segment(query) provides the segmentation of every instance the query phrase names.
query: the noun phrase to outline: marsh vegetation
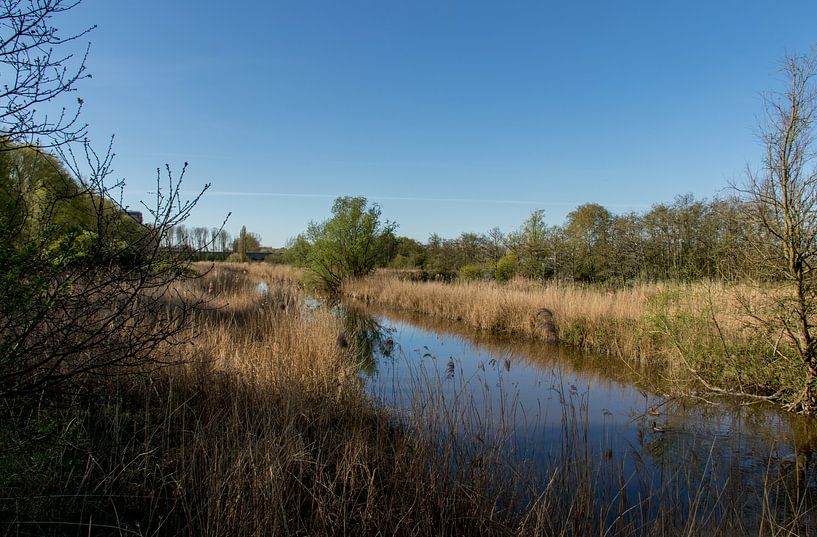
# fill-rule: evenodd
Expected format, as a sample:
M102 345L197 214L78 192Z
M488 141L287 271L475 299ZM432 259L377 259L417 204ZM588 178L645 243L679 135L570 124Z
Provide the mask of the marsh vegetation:
M707 451L707 443L670 445L664 475L627 463L634 455L605 455L608 446L598 442L580 388L540 386L540 396L553 396L558 404L548 423L509 418L524 409L509 382L501 407L485 399L475 407L475 392L456 367L439 372L413 373L400 380L400 393L413 395L397 406L372 391L361 368L372 348L361 345L338 308L308 300L289 269L260 265L222 264L178 289L180 293L210 298L210 308L196 312L191 322L197 336L185 350L177 349L177 362L155 371L101 381L94 395L65 395L61 405L4 407L4 438L2 515L5 533L16 534L94 533L152 535L352 534L615 535L707 535L716 530L738 534L786 535L813 529L812 487L794 467L773 462L753 467L756 488L736 487L721 479L720 460ZM396 334L389 332L391 358L377 366L382 375L404 347ZM548 438L550 449L532 456L528 440ZM647 445L659 446L663 438L646 424Z
M639 284L610 289L569 282L540 282L519 278L503 284L491 282L418 282L401 276L399 272L383 271L368 278L344 283L343 293L350 298L364 302L461 322L482 332L548 341L555 339L566 345L611 356L622 367L662 370L666 390L676 393L735 395L781 403L796 398L806 376L805 366L794 351L786 351L777 329L746 314L746 306L757 312L772 308L777 302L775 295L785 292L770 285L763 293L748 285L717 282Z
M815 56L789 56L783 65L788 87L766 99L762 165L726 199L703 201L685 195L640 214L614 215L595 202L578 206L561 226L548 226L543 211L534 210L517 231L429 238L427 245L395 234L396 226L363 197L339 197L328 220L311 224L283 250L261 252L261 238L243 227L227 253L229 237L221 227L184 227L207 185L186 199L181 185L188 167L157 169L154 200L133 212L121 201L125 182L113 179L113 147L94 148L79 117L83 101L67 107L64 101L86 77L87 49L70 49L93 28L62 34L54 22L81 2L59 0L0 1L0 66L6 83L0 101L0 531L7 535L779 535L817 534L814 423L779 407L812 415L817 407L817 339L814 335L817 288L817 175L812 164L817 101ZM259 252L301 268L242 263ZM210 254L237 263L193 264Z

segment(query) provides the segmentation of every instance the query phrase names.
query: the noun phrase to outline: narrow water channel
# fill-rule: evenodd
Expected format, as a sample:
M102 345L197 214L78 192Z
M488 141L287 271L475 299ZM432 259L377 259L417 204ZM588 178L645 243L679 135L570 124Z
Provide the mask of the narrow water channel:
M393 310L350 307L352 322L365 327L371 352L362 375L373 399L406 423L433 423L442 442L468 441L500 446L504 458L546 481L555 468L578 456L589 467L587 475L615 477L606 481L600 478L594 494L608 499L623 495L633 498L657 497L656 505L666 501L694 504L704 491L709 502L719 502L732 492L743 494L738 516L757 517L765 501L786 510L793 498L802 517L817 520L814 509L817 486L817 429L813 420L781 411L768 404L742 404L736 401L670 398L662 394L662 371L635 370L619 359L580 352L573 349L477 333L460 324ZM754 500L745 500L746 491L759 491Z

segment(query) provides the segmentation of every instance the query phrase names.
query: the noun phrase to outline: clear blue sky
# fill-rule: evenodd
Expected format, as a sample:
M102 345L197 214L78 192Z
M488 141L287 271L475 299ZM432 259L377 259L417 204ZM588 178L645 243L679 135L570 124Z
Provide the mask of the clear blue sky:
M155 186L155 168L168 163L176 169L189 162L188 188L213 183L187 225L217 225L230 210L229 230L234 233L243 225L262 235L265 245L278 246L304 229L309 221L326 219L335 195L363 195L380 204L384 217L399 222L399 233L425 241L432 231L451 238L464 231L513 230L536 208L545 209L548 222L558 224L577 203L598 202L615 212L642 210L687 191L704 198L717 194L760 154L755 133L762 92L778 85L777 65L785 51L807 52L817 41L817 1L558 2L338 1L138 1L86 0L58 26L96 23L88 64L93 77L79 87L92 135L100 144L115 133L116 172L127 179L126 201L133 206Z

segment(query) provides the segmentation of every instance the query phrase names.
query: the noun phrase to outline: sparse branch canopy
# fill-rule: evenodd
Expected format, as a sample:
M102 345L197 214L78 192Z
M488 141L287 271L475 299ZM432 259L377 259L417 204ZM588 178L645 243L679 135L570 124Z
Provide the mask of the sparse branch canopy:
M71 105L59 102L68 94L75 91L78 82L91 76L86 70L86 60L89 46L72 47L73 42L78 41L95 27L90 27L80 32L62 35L52 22L52 18L77 6L81 0L1 0L0 5L0 135L15 143L33 144L46 148L84 140L87 126L78 120L83 100L79 98Z
M97 383L88 382L90 376L113 375L152 368L174 358L174 346L187 343L193 335L187 319L200 302L183 294L180 285L197 275L190 267L190 251L175 246L170 233L178 232L207 187L188 200L180 190L188 165L175 175L169 167L157 171L155 199L143 205L144 221L122 206L123 181L112 179L112 146L98 153L85 138L85 125L78 122L82 100L69 110L61 107L61 98L74 91L79 80L89 77L85 65L87 46L76 51L70 45L94 28L64 35L53 25L53 18L76 7L82 0L0 0L0 398L68 391L89 391ZM193 251L207 251L222 229L208 235L207 229L196 228L191 238Z
M87 173L85 185L79 185L55 158L36 148L21 147L0 153L0 341L0 398L51 391L74 391L82 389L87 375L110 375L156 367L173 358L173 346L187 342L191 336L187 319L200 302L182 296L174 286L196 275L190 270L189 253L167 246L169 234L186 220L201 194L187 201L180 193L186 168L177 176L167 167L164 174L157 173L158 193L153 204L144 206L148 220L144 225L130 217L119 204L106 195L106 179L110 173L110 153L88 161L97 162Z
M786 289L768 323L778 326L788 337L807 369L804 392L794 404L801 410L811 413L817 411L817 343L814 332L815 316L817 312L817 282L814 271L817 254L817 168L815 164L815 123L817 119L817 57L813 54L786 56L782 68L786 83L785 89L767 95L761 134L764 150L762 165L758 171L749 170L744 184L738 187L747 200L747 217L758 233L751 252L752 262L759 266L768 279L784 282Z

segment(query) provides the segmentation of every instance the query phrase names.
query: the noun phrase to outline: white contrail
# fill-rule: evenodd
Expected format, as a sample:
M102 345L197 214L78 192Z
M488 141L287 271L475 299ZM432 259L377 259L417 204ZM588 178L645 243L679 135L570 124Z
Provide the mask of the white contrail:
M365 195L367 199L377 200L398 201L437 202L466 203L484 203L516 205L549 206L564 206L571 207L581 205L581 202L540 201L532 200L486 199L468 198L420 197L404 196ZM206 196L265 197L302 198L334 199L340 196L335 194L286 193L278 192L256 192L234 191L207 191ZM646 206L641 204L602 204L609 207L641 207Z

